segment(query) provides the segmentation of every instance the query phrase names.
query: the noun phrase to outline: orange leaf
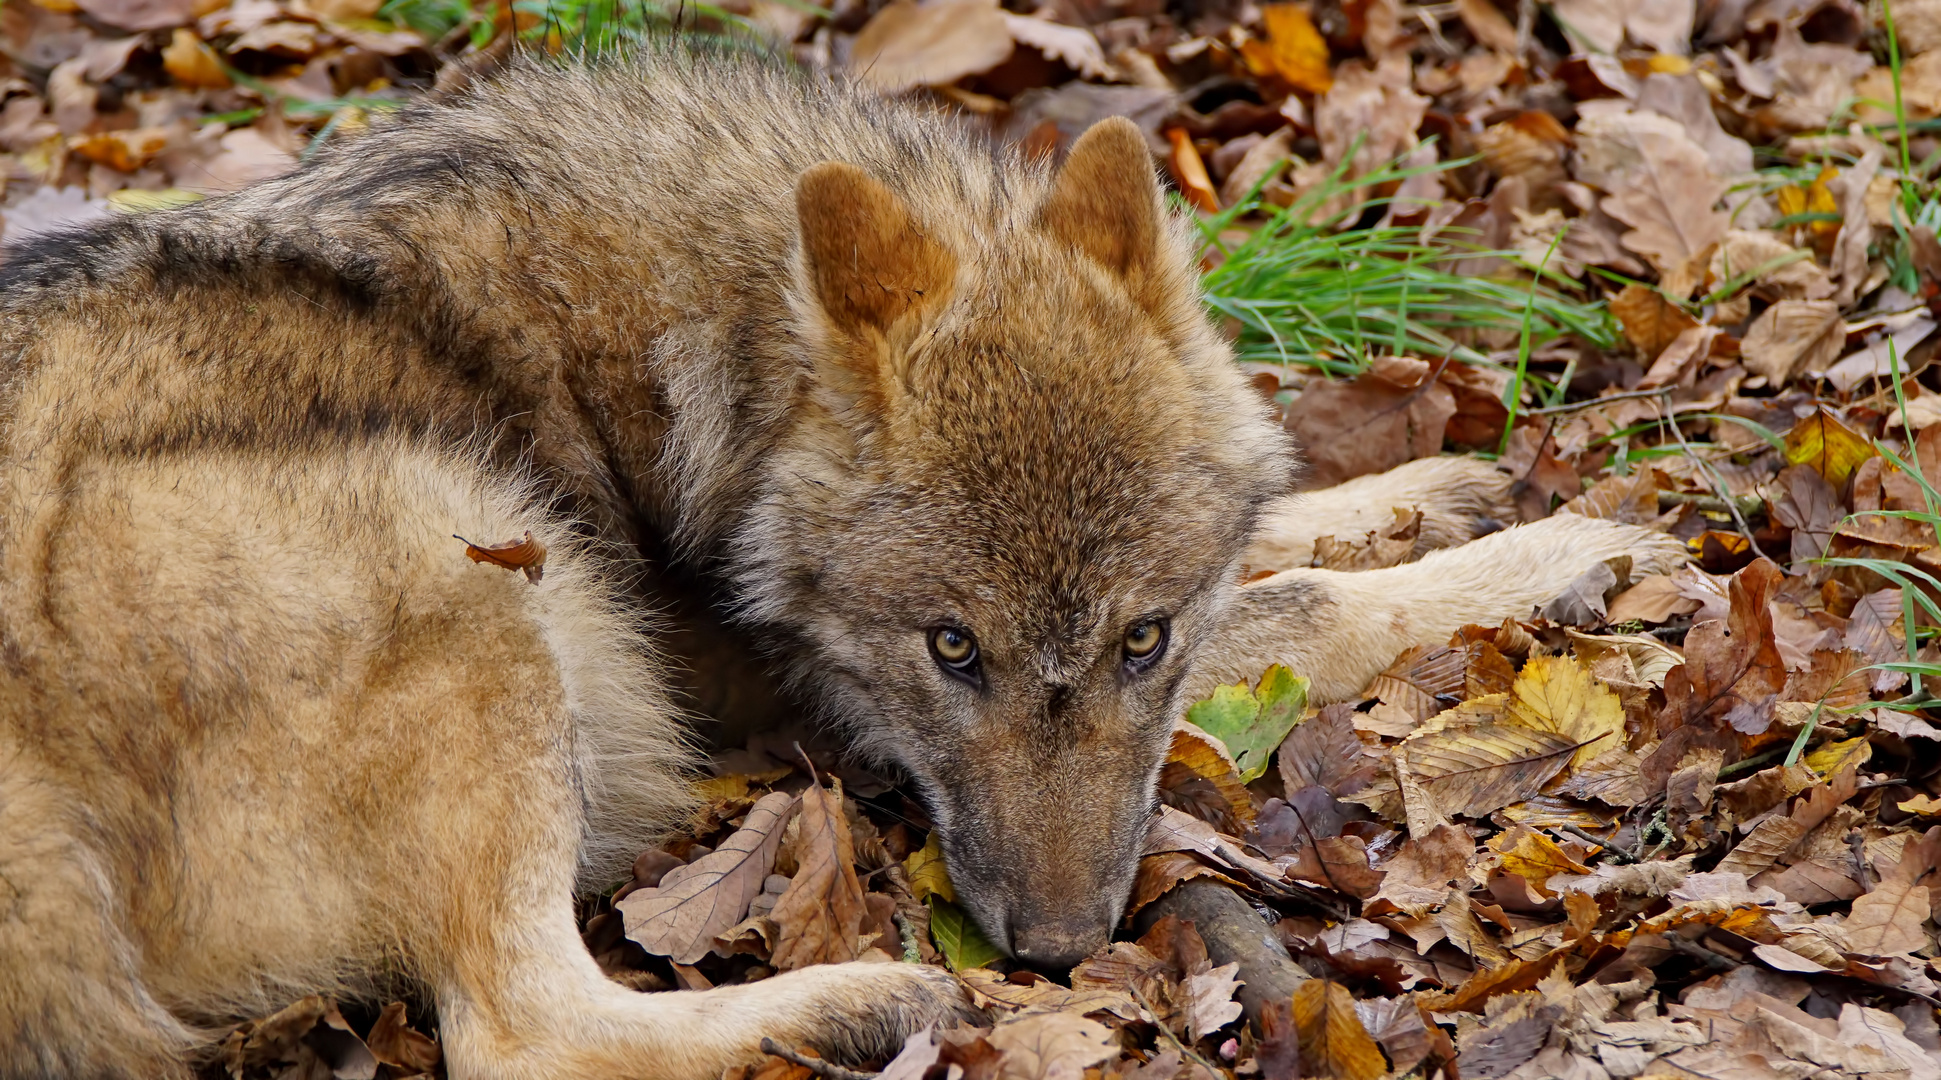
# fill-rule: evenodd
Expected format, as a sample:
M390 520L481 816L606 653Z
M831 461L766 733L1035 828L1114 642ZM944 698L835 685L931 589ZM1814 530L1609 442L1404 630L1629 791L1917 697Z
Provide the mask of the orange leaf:
M505 569L522 571L529 581L536 583L542 579L547 550L528 530L521 540L490 546L479 546L454 533L454 537L467 544L466 555L474 562L491 564Z
M1165 132L1173 147L1167 161L1184 197L1197 208L1209 214L1219 212L1219 201L1203 162L1188 133L1182 129L1174 128Z
M1388 1071L1386 1060L1356 1013L1354 999L1346 988L1325 979L1311 979L1294 990L1291 1003L1292 1018L1298 1037L1303 1075L1324 1080L1376 1080Z
M1304 6L1293 4L1266 4L1260 9L1269 47L1269 57L1276 72L1294 88L1320 94L1330 89L1333 82L1330 70L1328 46L1312 22Z

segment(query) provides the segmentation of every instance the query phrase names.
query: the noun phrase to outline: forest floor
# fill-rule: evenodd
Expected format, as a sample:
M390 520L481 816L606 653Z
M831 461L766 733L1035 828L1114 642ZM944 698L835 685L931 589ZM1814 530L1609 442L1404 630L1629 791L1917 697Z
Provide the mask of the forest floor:
M1050 0L1030 11L979 0L754 0L623 6L600 0L7 0L0 10L0 141L7 240L77 219L180 205L292 167L318 140L344 138L510 40L560 52L679 27L748 42L948 105L1030 152L1056 155L1097 118L1131 116L1205 230L1207 303L1328 484L1441 452L1475 453L1509 473L1522 520L1568 511L1657 526L1689 542L1694 565L1667 576L1602 565L1544 610L1399 656L1356 706L1306 707L1300 674L1274 668L1189 710L1162 778L1166 807L1143 862L1132 915L1192 880L1227 882L1268 915L1299 987L1245 1022L1233 965L1216 964L1194 924L1163 918L1057 979L1016 968L980 937L955 900L920 804L801 733L771 736L718 757L690 835L640 857L631 879L586 908L588 945L611 975L643 990L706 986L873 954L953 968L991 1010L993 1026L921 1036L883 1070L885 1080L1161 1080L1403 1077L1941 1078L1937 932L1941 867L1941 365L1941 0L1490 0L1168 4L1165 0ZM232 1034L209 1075L366 1077L440 1071L427 1019L310 999ZM1319 546L1317 565L1370 569L1413 557L1417 519L1404 507L1388 529ZM776 1056L747 1080L855 1077ZM719 923L684 916L701 889L740 890Z

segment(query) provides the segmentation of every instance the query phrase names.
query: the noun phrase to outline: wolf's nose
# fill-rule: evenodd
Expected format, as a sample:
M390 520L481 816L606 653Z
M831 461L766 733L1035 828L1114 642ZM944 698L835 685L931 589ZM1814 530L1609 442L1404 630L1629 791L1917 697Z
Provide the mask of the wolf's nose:
M1100 919L1085 917L1072 917L1063 919L1043 921L1014 920L1013 953L1016 958L1038 968L1062 970L1068 969L1105 945L1110 937L1110 924Z

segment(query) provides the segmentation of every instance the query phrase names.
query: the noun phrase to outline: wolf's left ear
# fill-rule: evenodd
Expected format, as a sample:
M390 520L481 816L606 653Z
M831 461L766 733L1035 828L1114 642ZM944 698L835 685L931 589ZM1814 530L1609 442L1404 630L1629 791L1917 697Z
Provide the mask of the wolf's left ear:
M1151 152L1138 126L1121 116L1098 121L1076 141L1040 214L1040 225L1055 237L1075 247L1116 274L1129 279L1141 278L1152 270L1158 257L1162 214Z
M919 228L903 199L855 165L834 161L817 164L802 174L795 190L804 263L815 298L837 328L853 336L887 332L894 323L926 301L941 298L954 277L954 261L946 250Z

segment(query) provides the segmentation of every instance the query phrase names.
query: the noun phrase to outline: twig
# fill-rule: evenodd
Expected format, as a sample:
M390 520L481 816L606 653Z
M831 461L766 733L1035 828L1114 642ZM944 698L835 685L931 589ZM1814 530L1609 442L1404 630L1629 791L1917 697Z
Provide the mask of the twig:
M1749 514L1757 511L1764 501L1760 496L1754 495L1733 496L1729 501L1715 495L1681 492L1659 492L1658 499L1660 506L1688 504L1695 506L1699 511L1729 512L1733 503L1742 511Z
M901 911L892 913L892 921L898 931L902 950L901 961L907 963L920 964L922 960L918 939L911 921Z
M813 1074L828 1080L874 1080L880 1073L856 1071L836 1065L830 1062L800 1054L784 1047L771 1037L764 1037L760 1046L764 1053L778 1057L809 1070Z
M1576 838L1594 845L1600 849L1601 853L1608 855L1621 864L1638 861L1627 852L1615 846L1608 840L1600 838L1574 825L1563 824L1554 827L1552 831L1559 831L1570 834Z
M1759 545L1749 525L1732 498L1729 488L1710 463L1698 457L1692 450L1677 422L1671 415L1667 402L1659 401L1661 423L1667 423L1687 457L1701 469L1715 493L1723 502L1756 556L1762 559L1768 558Z
M1523 415L1546 415L1567 413L1595 407L1610 402L1657 397L1670 393L1673 388L1656 388L1654 389L1623 392L1580 401L1538 408L1520 410Z
M1744 962L1718 953L1706 948L1675 933L1667 933L1664 938L1673 951L1685 954L1699 960L1715 970L1729 970L1744 966Z
M1207 1069L1211 1073L1216 1076L1220 1075L1217 1069L1194 1049L1182 1043L1160 1020L1160 1015L1135 982L1128 981L1126 985L1142 1008L1152 1017L1156 1028L1166 1041L1184 1057Z

